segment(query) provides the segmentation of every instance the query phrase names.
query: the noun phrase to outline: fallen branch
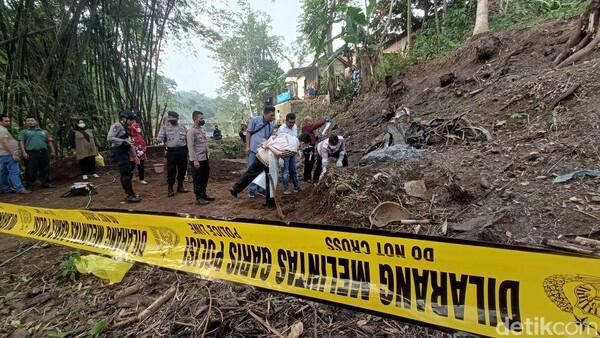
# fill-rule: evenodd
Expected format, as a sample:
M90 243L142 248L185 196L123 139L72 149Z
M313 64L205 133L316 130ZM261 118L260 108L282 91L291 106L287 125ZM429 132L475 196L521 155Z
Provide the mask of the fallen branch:
M165 292L150 305L136 316L122 321L115 324L113 327L117 328L129 325L139 321L143 321L144 320L153 314L163 305L170 299L174 296L176 292L176 288L172 287Z
M553 110L558 104L572 95L580 86L580 84L578 83L573 85L566 91L566 92L553 101L549 107L550 110Z
M576 52L569 57L564 61L557 66L559 69L575 63L579 61L593 52L597 48L600 43L600 34L595 39L588 43L586 47Z
M284 338L283 334L278 331L271 326L265 321L258 316L249 309L247 309L248 314L251 316L263 326L278 337L280 338Z
M590 248L584 247L578 245L565 242L556 240L552 240L544 239L542 243L546 246L556 248L578 253L591 255L592 254L596 254L596 250Z
M579 236L575 238L575 240L578 244L590 246L600 249L600 241L584 237L581 237Z
M136 284L128 287L121 290L116 293L113 299L114 300L120 299L137 293L141 290L141 282Z
M400 220L400 223L403 224L407 225L420 224L424 224L424 225L433 223L432 222L432 221L428 219L416 220L408 219L404 219L406 220Z
M600 217L594 215L586 212L582 210L576 209L574 209L574 210L583 214L590 217L595 219L599 221L600 221Z
M472 96L477 94L483 91L486 88L480 88L478 89L477 89L473 91L472 90L469 94Z

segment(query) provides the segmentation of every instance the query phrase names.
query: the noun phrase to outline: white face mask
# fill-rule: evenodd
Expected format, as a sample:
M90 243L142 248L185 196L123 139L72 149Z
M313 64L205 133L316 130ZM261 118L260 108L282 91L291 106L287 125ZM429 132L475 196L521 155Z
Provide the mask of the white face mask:
M79 122L78 127L83 128L85 128L86 124L84 123L80 123Z

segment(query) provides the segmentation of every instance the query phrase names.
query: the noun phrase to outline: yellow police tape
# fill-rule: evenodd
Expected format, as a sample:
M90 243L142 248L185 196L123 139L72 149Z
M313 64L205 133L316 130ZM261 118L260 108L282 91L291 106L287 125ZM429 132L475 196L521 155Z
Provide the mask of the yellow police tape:
M232 281L328 303L397 318L439 328L463 331L486 336L530 336L595 337L600 331L600 259L529 248L521 248L414 235L316 225L289 225L257 221L226 221L189 216L126 212L46 209L0 203L0 232L35 239L88 251L197 274L204 277Z

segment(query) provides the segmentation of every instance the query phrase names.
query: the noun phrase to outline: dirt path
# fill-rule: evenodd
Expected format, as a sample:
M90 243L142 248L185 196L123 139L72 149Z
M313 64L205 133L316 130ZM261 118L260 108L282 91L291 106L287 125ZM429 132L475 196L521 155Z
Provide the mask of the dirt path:
M207 190L210 196L216 198L215 202L205 206L196 205L193 192L193 184L190 180L184 184L190 192L167 198L167 188L165 174L155 174L152 170L146 170L146 180L151 184L143 185L134 178L134 189L143 199L142 203L132 204L124 203L124 196L121 189L117 170L106 170L100 173L102 177L89 181L98 187L98 194L93 195L89 208L105 208L162 211L188 213L213 217L240 217L258 219L277 219L276 213L264 210L263 206L265 202L263 197L249 198L244 191L237 199L230 195L229 190L233 184L245 169L243 162L235 161L217 161L211 164L211 176ZM78 177L74 177L72 181L58 182L56 188L37 190L31 195L0 194L0 202L52 208L85 208L89 200L88 196L64 198L60 197ZM296 195L282 196L285 211L290 214L294 221L313 222L319 219L311 216L301 219L295 218L293 203L298 199ZM310 192L312 186L305 186L304 194Z

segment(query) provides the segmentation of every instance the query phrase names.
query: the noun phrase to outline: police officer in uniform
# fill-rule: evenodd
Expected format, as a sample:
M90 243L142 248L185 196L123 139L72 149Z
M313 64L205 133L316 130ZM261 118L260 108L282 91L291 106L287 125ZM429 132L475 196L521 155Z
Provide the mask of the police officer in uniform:
M111 156L113 161L118 164L121 178L121 184L127 196L127 202L132 203L142 202L140 198L136 195L133 190L132 182L134 166L130 164L130 157L134 158L137 165L139 162L133 144L130 132L130 127L135 121L135 116L131 111L123 110L119 112L119 122L113 124L108 132L107 139L111 145Z
M179 114L171 110L167 114L167 124L162 126L157 137L157 139L165 144L167 151L167 171L168 197L172 197L176 194L173 189L176 177L178 182L177 193L188 193L183 184L186 175L188 160L187 131L185 127L178 124Z

